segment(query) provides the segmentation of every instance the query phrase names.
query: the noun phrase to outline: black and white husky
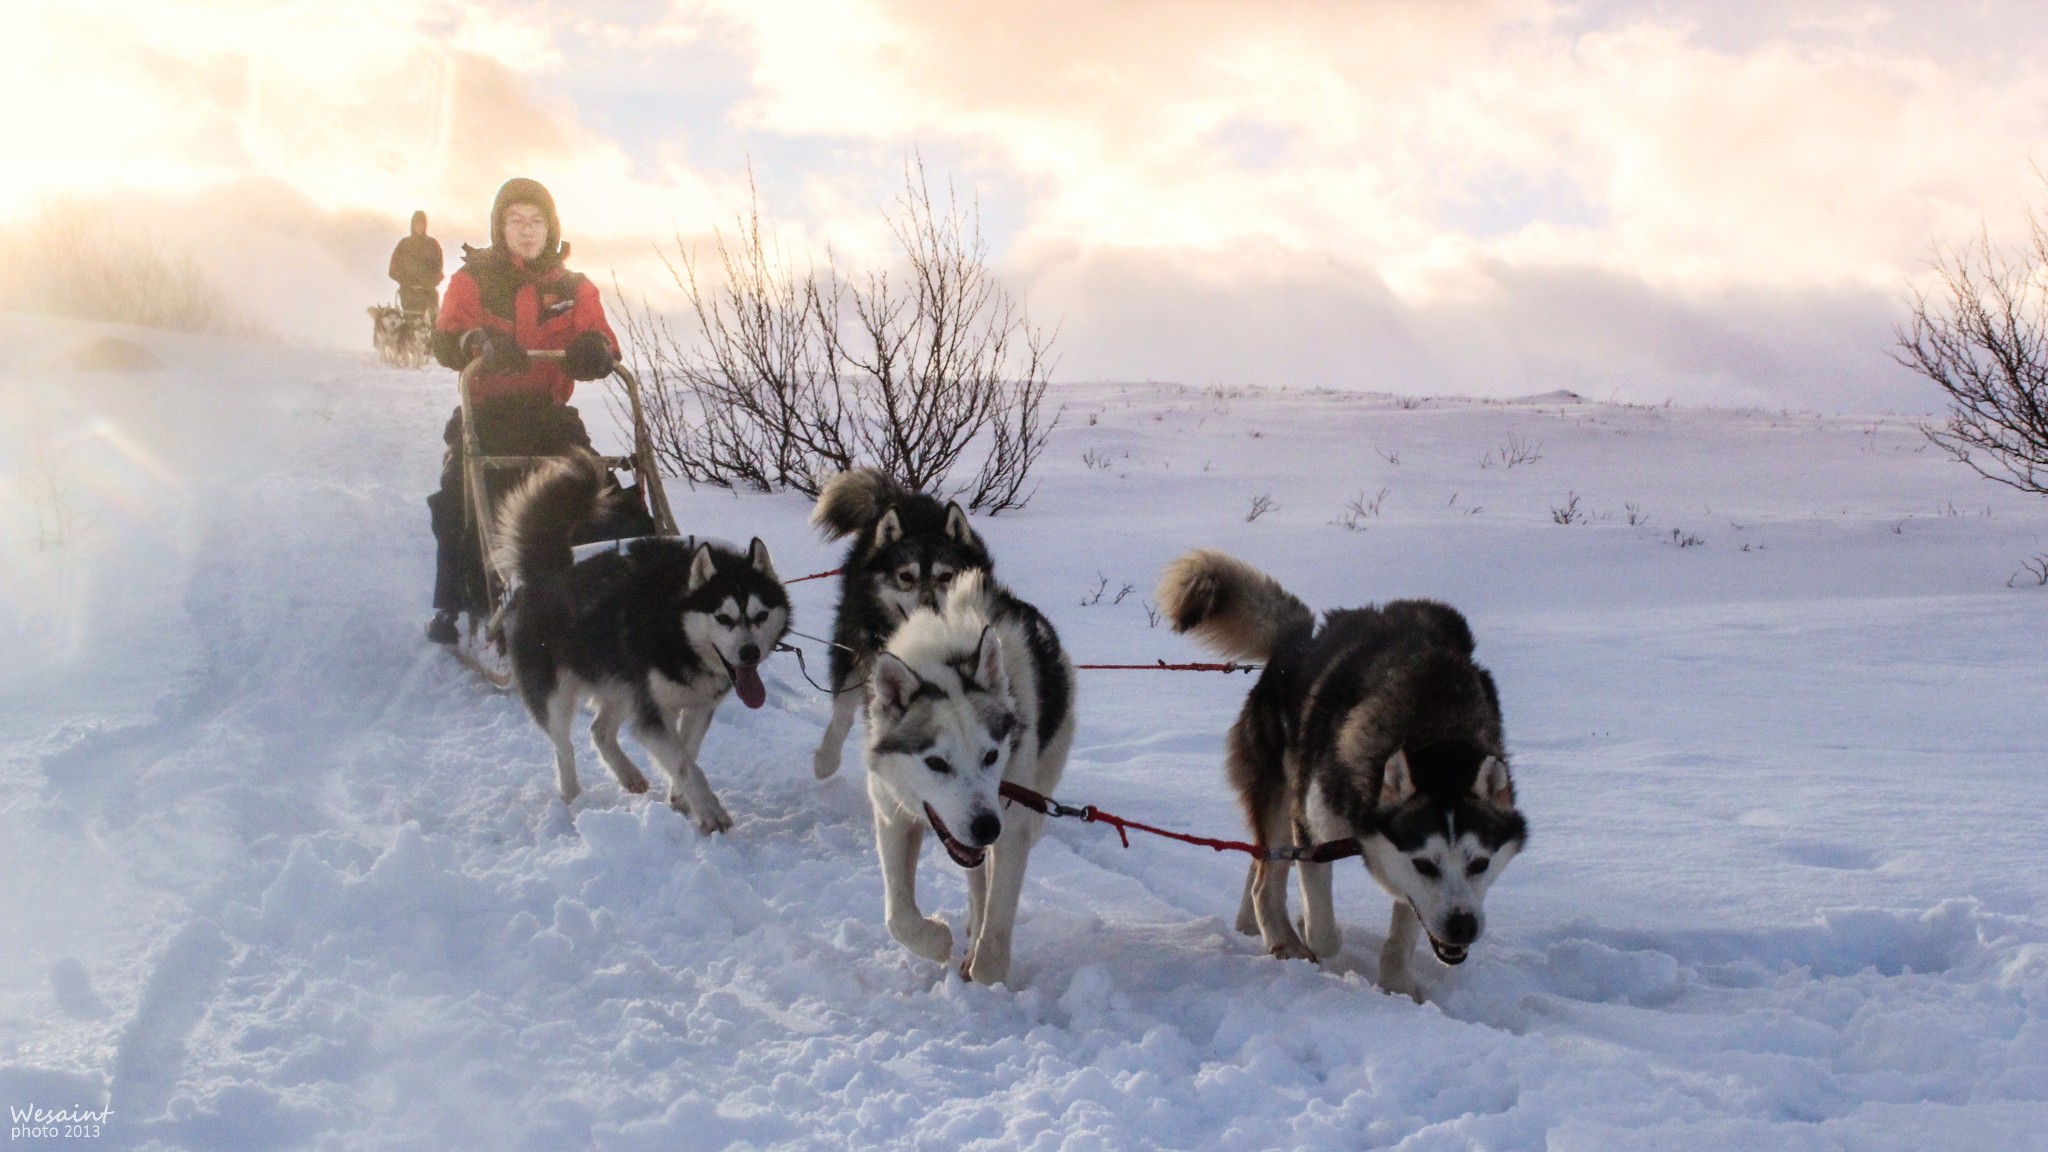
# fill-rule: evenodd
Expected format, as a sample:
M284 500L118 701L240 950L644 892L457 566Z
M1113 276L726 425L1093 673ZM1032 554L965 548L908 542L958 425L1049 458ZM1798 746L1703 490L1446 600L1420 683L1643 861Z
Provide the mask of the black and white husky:
M834 477L820 492L810 520L831 540L853 537L845 557L830 660L834 712L814 759L814 773L823 780L840 767L843 748L862 698L860 686L895 629L917 609L936 609L954 580L967 571L992 572L993 563L982 540L969 524L967 513L956 501L942 504L928 495L911 491L880 472L859 468Z
M727 829L733 823L697 764L699 748L719 704L734 689L748 707L760 707L766 696L757 665L779 644L789 624L789 604L764 544L755 538L745 553L715 544L649 536L575 562L569 541L576 526L602 515L607 472L596 456L580 451L542 467L507 499L500 512L499 566L520 583L508 626L509 650L519 691L531 714L554 743L560 789L566 803L579 794L570 723L585 699L595 706L591 740L624 789L645 793L649 783L618 744L618 731L625 722L669 777L668 802L707 833Z
M1017 805L1005 810L997 791L1005 779L1047 795L1057 786L1074 735L1073 668L1050 624L1035 608L1010 594L981 571L956 578L939 610L919 609L896 629L875 661L868 687L868 729L864 752L885 891L885 918L893 935L915 954L945 964L954 939L945 921L922 915L915 900L915 873L924 832L929 827L954 862L968 870L968 950L962 976L987 985L1008 979L1013 928L1030 850L1042 828L1044 816Z
M1370 875L1395 901L1380 964L1381 986L1420 997L1407 963L1420 928L1445 964L1460 964L1484 929L1483 896L1526 840L1526 823L1515 807L1495 683L1472 658L1475 641L1460 613L1434 600L1397 600L1378 608L1329 611L1319 629L1310 609L1269 577L1223 553L1194 550L1166 568L1156 598L1176 631L1190 632L1221 655L1266 663L1227 739L1226 768L1260 846L1304 846L1356 837ZM1341 942L1331 903L1331 864L1302 863L1303 940L1286 914L1287 860L1255 862L1248 877L1236 927L1259 935L1275 956L1312 959L1334 955Z

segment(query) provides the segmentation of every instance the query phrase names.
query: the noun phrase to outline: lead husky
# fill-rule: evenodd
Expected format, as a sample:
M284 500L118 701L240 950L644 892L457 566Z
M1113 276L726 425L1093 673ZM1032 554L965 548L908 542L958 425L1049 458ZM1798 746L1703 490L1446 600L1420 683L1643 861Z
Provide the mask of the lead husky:
M569 541L576 526L603 515L607 472L598 457L581 450L541 468L507 499L500 513L499 565L521 583L508 627L510 653L519 690L532 716L554 743L560 790L566 803L579 793L569 725L586 698L596 707L590 735L601 757L627 792L645 793L649 782L618 745L617 732L625 721L670 778L667 802L707 833L728 829L732 821L696 764L699 748L719 703L734 689L750 709L766 700L757 665L781 640L789 624L789 605L764 544L756 537L745 554L714 544L649 536L575 563Z
M1382 987L1420 997L1407 963L1420 927L1440 961L1456 966L1483 931L1483 897L1526 840L1526 821L1516 809L1495 685L1489 673L1470 659L1475 644L1465 619L1451 607L1428 600L1397 600L1375 609L1332 610L1318 630L1311 610L1269 577L1225 554L1197 550L1180 557L1164 572L1156 598L1177 632L1189 632L1224 656L1267 663L1228 736L1225 766L1260 846L1301 846L1356 837L1370 875L1395 901L1379 968ZM1305 945L1286 915L1288 860L1255 862L1247 879L1236 927L1258 934L1276 957L1312 959L1334 955L1341 942L1332 907L1330 864L1302 863Z
M861 700L860 684L894 630L918 608L936 609L956 577L968 571L992 572L992 559L961 506L906 489L887 475L871 469L853 469L834 478L821 490L810 520L831 540L853 537L845 556L830 659L834 705L832 718L814 757L814 775L823 780L840 767L843 748Z
M870 682L865 760L885 888L885 915L892 934L912 952L943 964L950 958L953 935L943 920L922 915L915 900L915 872L924 831L931 828L954 862L967 869L969 949L961 975L987 985L1008 979L1013 928L1029 852L1042 828L1044 816L1019 806L1004 814L997 789L1006 780L1048 795L1057 786L1074 735L1073 668L1048 620L980 572L970 572L954 582L941 611L919 610L908 617L876 658Z

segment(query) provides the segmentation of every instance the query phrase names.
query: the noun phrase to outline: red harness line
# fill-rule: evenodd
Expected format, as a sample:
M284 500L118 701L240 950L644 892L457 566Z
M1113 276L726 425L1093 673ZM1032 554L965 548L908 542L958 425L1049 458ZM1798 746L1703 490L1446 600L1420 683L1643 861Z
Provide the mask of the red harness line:
M1235 663L1212 663L1198 662L1170 664L1161 659L1151 664L1079 664L1074 667L1083 670L1147 670L1233 672L1250 672L1259 670L1262 665Z
M1052 817L1076 817L1088 823L1105 823L1116 829L1125 849L1130 846L1127 830L1134 829L1154 835L1216 850L1241 852L1262 860L1326 863L1362 854L1362 846L1357 839L1344 839L1306 847L1264 848L1248 842L1202 837L1173 831L1130 820L1101 810L1092 805L1071 806L1012 782L1003 781L998 789L1001 796Z
M783 581L785 585L824 578L842 574L844 569L836 569L803 576Z

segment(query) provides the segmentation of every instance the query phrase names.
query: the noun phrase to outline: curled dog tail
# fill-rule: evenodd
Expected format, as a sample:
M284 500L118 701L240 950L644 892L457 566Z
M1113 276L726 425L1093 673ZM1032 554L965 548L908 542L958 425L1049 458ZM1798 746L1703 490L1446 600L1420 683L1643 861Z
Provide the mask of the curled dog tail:
M862 531L879 520L888 507L909 494L897 481L876 469L860 468L843 472L827 482L820 491L809 521L821 530L827 540L836 540Z
M498 514L499 540L491 560L499 570L527 583L565 572L574 564L570 541L576 528L605 514L607 472L600 458L585 449L575 449L561 458L538 467L503 501Z
M1237 559L1217 551L1194 550L1176 559L1165 569L1155 596L1176 633L1191 633L1208 648L1229 659L1268 661L1283 644L1304 640L1314 631L1314 612L1270 577Z

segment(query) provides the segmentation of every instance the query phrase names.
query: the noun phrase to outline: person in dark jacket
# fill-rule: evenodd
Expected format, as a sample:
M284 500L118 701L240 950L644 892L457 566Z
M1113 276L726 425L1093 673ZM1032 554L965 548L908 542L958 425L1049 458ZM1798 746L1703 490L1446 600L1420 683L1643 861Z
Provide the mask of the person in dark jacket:
M411 218L410 234L397 244L390 259L389 275L399 286L398 292L401 310L425 314L430 325L434 322L439 296L439 286L443 279L443 253L440 244L427 234L427 217L424 211L416 211Z
M609 375L619 355L619 344L606 319L597 286L562 265L567 252L552 195L538 182L518 177L501 186L490 213L492 246L479 250L464 246L464 264L449 280L433 339L433 351L441 364L457 371L479 356L484 364L472 381L470 397L481 450L491 455L547 455L592 445L576 408L568 404L577 383ZM462 413L459 403L444 429L445 452L441 488L428 501L439 551L429 640L455 643L457 613L486 614L480 546L466 512L463 473ZM533 359L529 351L564 351L562 359Z

